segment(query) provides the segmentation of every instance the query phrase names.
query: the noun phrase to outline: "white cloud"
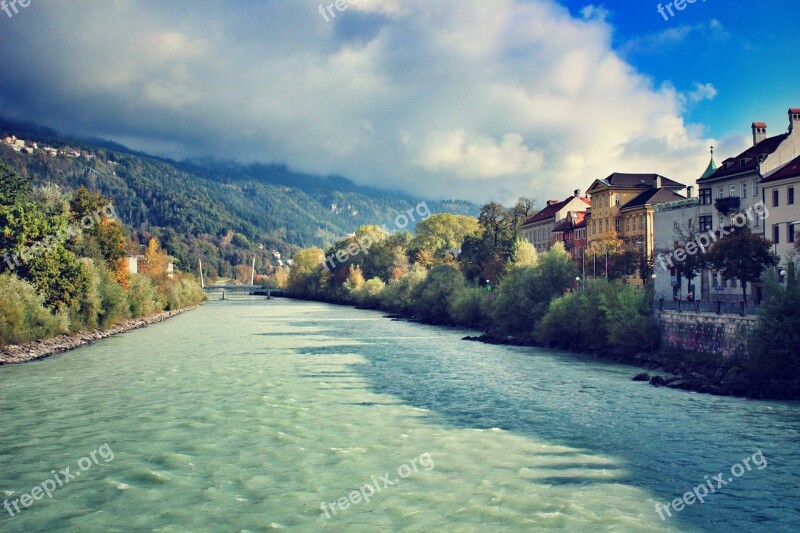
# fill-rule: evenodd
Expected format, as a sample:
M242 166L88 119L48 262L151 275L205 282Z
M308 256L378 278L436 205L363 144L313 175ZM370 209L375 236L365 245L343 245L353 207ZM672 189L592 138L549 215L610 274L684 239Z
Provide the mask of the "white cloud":
M185 4L121 1L82 8L60 3L37 3L9 26L0 63L0 109L76 132L128 140L173 157L210 155L247 161L280 162L302 171L349 176L357 182L402 189L418 195L508 201L517 196L562 197L614 171L658 172L683 182L694 180L705 168L708 144L700 127L685 124L681 116L686 104L714 97L712 84L698 84L685 95L667 85L658 87L611 49L611 28L601 7L589 6L578 19L551 1L486 0L360 0L328 23L318 14L318 1L243 2L233 5L199 1L192 4L192 17Z

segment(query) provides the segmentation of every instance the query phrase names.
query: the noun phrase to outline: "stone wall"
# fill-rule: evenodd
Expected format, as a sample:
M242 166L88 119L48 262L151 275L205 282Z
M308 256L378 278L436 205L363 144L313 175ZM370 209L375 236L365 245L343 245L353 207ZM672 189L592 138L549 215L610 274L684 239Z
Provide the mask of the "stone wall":
M757 317L723 314L665 311L656 311L655 316L660 332L662 350L690 353L699 355L720 356L727 361L747 359L746 344L747 336L756 323Z

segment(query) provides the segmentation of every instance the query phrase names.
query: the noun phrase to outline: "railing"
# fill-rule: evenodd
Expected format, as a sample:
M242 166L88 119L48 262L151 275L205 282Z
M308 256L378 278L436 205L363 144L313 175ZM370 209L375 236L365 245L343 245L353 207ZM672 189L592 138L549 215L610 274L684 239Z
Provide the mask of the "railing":
M690 313L736 314L741 316L756 315L761 307L757 304L751 303L746 304L742 301L736 302L710 301L669 301L662 298L655 301L655 310L667 310Z

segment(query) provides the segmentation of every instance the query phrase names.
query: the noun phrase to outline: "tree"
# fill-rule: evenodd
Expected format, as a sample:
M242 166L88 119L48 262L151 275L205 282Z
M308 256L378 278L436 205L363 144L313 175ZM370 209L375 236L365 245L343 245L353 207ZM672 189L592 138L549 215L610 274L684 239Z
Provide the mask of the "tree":
M589 247L595 261L598 256L604 261L605 268L604 268L606 277L609 277L610 265L611 258L622 250L623 242L618 236L615 230L612 229L605 232L597 239L593 241Z
M741 281L744 302L747 303L747 285L759 280L763 272L767 268L778 264L779 259L771 250L771 242L754 233L747 227L742 227L732 234L724 237L714 243L708 253L708 260L715 270L720 271L725 280L737 279Z
M145 254L144 265L144 273L155 280L162 280L166 278L168 265L170 261L169 256L161 249L158 239L152 237L149 241Z
M697 244L699 241L699 234L693 224L686 227L679 225L674 230L676 238L675 249L686 250L685 259L678 261L670 255L671 265L679 275L687 280L690 287L695 278L707 268L709 263L709 259L705 250L699 248ZM672 254L674 250L659 250L656 260L662 267L665 271L669 272L667 269L665 259L658 257L663 255ZM688 251L695 251L691 255Z
M324 260L324 253L322 249L313 246L312 248L301 250L294 255L287 282L287 289L291 294L305 297L315 295L320 287L311 287L312 277L316 270L324 270L322 264Z
M0 163L0 205L12 205L24 199L31 190L30 179L19 175L14 171L5 163Z
M433 252L439 258L443 257L447 250L459 249L466 236L479 236L482 230L478 220L473 217L444 213L442 214L435 214L420 222L415 229L415 236L408 245L410 249L416 251L424 250Z

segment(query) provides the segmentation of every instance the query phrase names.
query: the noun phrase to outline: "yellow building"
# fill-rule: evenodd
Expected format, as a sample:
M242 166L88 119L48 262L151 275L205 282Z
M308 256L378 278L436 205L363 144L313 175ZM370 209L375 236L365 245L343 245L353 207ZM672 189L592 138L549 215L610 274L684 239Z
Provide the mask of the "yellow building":
M654 248L653 227L653 204L684 199L678 192L686 186L657 174L637 174L615 173L606 178L596 180L588 190L592 203L592 208L587 228L589 246L600 239L604 234L614 232L622 241L625 249L645 254L648 259L652 257Z

